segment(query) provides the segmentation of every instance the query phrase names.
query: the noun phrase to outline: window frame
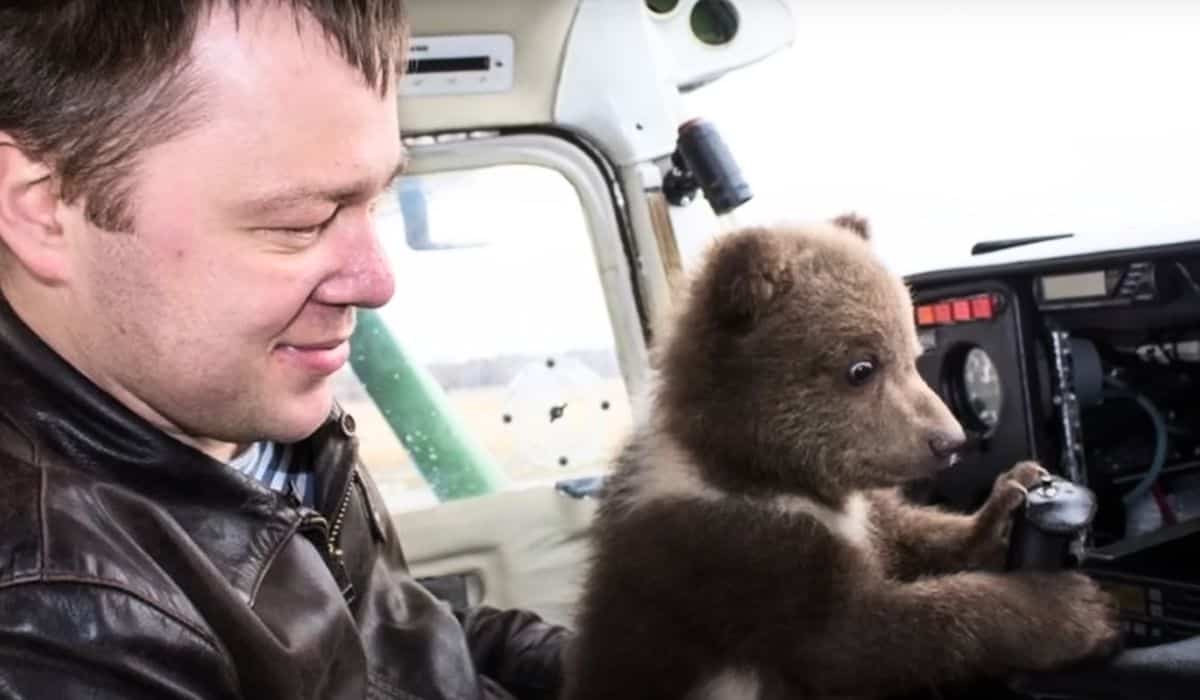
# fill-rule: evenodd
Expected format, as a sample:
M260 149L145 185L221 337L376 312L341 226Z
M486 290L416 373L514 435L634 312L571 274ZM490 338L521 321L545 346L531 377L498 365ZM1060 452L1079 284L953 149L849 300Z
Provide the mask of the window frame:
M406 175L425 175L451 171L510 165L529 165L547 168L563 176L576 192L583 212L612 329L617 358L628 395L636 410L636 397L645 395L651 379L645 308L635 273L637 256L632 247L626 215L611 166L600 153L563 134L531 130L508 132L440 133L406 137L409 160Z

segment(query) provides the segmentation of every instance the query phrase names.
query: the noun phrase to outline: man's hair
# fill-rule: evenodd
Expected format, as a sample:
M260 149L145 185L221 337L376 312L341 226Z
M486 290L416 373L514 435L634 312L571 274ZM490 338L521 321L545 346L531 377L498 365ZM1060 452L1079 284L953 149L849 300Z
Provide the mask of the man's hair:
M69 203L85 197L87 219L110 231L132 229L128 187L139 152L181 134L203 117L203 110L191 100L199 93L199 84L187 69L197 26L219 5L237 12L256 3L273 3L314 19L346 62L359 71L368 85L383 94L401 72L407 29L401 0L0 0L0 132L8 133L27 156L54 168L63 199Z

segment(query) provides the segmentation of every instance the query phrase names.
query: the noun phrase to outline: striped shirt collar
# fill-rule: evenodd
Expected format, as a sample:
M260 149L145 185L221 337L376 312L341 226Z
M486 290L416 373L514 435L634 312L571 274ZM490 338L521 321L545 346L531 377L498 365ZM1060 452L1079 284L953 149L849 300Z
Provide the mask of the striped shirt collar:
M314 502L315 487L312 470L304 467L301 460L295 458L293 445L266 441L261 441L252 444L231 460L229 466L273 490L282 493L292 493L305 505L312 506Z

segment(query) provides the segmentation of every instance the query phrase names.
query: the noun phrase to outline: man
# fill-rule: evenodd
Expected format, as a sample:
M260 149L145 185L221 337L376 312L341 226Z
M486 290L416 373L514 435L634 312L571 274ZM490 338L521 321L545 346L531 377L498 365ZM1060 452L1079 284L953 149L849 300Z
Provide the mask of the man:
M346 362L355 308L384 305L395 286L372 227L372 205L403 165L394 90L405 30L400 0L0 0L0 696L7 698L540 698L554 695L564 632L520 611L473 610L455 615L412 580L380 495L356 458L353 420L333 406L329 377Z

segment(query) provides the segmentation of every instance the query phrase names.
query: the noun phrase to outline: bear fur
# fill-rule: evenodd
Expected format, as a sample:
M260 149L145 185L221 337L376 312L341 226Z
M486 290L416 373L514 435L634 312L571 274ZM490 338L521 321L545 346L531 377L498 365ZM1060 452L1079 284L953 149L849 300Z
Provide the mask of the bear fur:
M973 515L951 513L905 501L897 487L948 466L965 436L951 413L914 367L920 351L908 289L873 255L865 221L849 214L832 222L804 227L751 228L723 237L710 249L656 358L659 374L648 417L627 443L605 488L593 531L594 552L577 619L579 633L569 656L565 700L705 700L880 698L1024 670L1047 669L1110 650L1117 641L1114 606L1091 580L1077 573L1001 572L1011 512L1045 471L1027 461L998 478L988 501Z

